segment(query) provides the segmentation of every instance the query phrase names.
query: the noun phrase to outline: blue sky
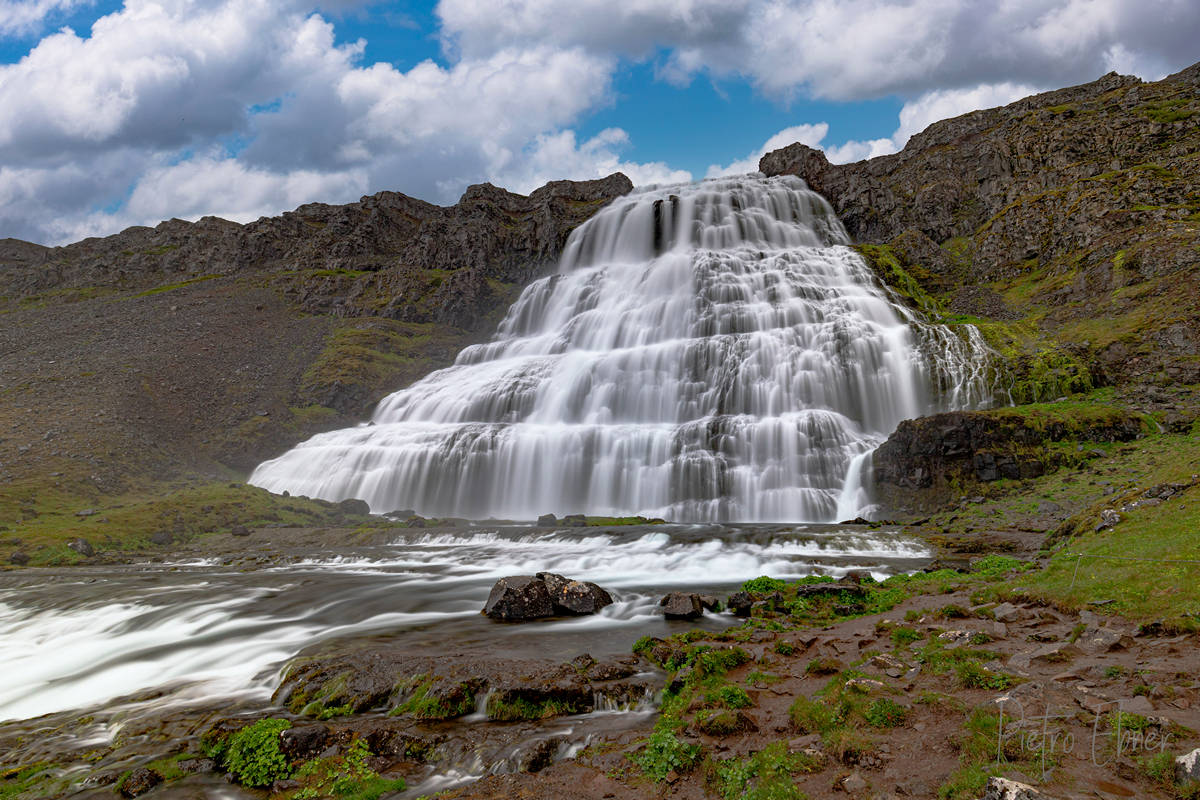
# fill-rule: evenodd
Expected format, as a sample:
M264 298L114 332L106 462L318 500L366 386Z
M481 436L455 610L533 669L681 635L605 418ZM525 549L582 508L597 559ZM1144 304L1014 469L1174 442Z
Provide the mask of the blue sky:
M524 193L551 179L599 177L619 169L641 184L752 170L763 151L797 141L824 148L834 162L896 152L911 135L938 119L1014 100L1029 93L1090 80L1112 69L1153 80L1200 59L1200 18L1192 0L1011 0L1000 5L951 0L463 0L378 2L279 0L0 0L0 184L0 235L54 244L172 217L194 219L209 213L244 222L312 201L347 202L367 193L394 189L438 203L453 203L469 183L488 181Z

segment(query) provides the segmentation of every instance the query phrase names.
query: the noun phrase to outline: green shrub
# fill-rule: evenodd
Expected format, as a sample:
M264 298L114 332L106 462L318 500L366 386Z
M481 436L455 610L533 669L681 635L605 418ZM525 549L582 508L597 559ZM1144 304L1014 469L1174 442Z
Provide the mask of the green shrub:
M805 800L805 795L796 787L793 775L816 771L820 766L813 758L805 754L790 754L783 742L776 742L745 759L731 759L717 765L714 769L719 796L724 800Z
M783 590L787 585L786 581L765 576L759 577L745 581L742 586L742 590L749 593L769 593Z
M961 684L966 688L977 688L1001 691L1013 685L1013 677L1004 673L992 672L983 668L977 661L962 661L955 665L955 672Z
M717 703L731 709L749 708L753 703L747 692L738 686L726 684L707 696L713 698L712 702Z
M834 674L840 671L843 667L842 663L836 659L831 657L821 657L811 660L806 667L805 672L808 675L813 675L817 676Z
M691 745L684 743L668 727L660 726L648 739L645 747L640 751L628 756L647 778L657 783L662 783L670 772L682 773L692 769L701 757L701 746L697 744Z
M263 787L271 785L274 781L290 777L291 767L280 750L280 733L291 727L291 722L285 719L267 718L258 721L251 725L236 732L229 737L224 756L225 766L238 782L248 787Z
M795 652L795 646L789 642L783 641L777 641L774 646L774 651L780 655L789 656Z
M890 728L895 727L903 723L908 713L908 709L888 698L881 698L876 700L867 707L863 713L865 719L870 726L878 728Z
M922 634L913 628L905 626L900 626L895 628L891 632L891 638L895 646L902 648L908 647L911 644L923 638Z

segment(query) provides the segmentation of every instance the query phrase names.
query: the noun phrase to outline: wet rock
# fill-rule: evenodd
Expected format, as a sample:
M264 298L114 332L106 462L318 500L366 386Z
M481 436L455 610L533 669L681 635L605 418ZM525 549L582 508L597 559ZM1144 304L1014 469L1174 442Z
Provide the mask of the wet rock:
M535 577L544 583L551 600L555 613L567 615L584 615L595 614L601 609L613 603L611 595L605 590L594 583L575 580L554 573L538 572Z
M1050 800L1049 796L1038 791L1031 786L1015 781L997 777L989 777L987 785L982 800Z
M328 727L324 725L309 725L289 728L280 733L280 749L289 761L306 760L314 758L324 750L328 744L330 732Z
M710 611L716 613L720 612L722 608L719 598L713 595L700 595L699 597L703 610Z
M581 514L565 515L561 521L561 525L568 527L586 527L587 523L586 515Z
M95 555L95 548L85 539L79 537L68 542L67 547L85 557L91 557Z
M519 771L530 773L536 773L549 766L554 760L559 751L564 740L558 737L551 737L537 742L521 755L519 763Z
M30 556L22 551L16 551L11 554L9 558L9 563L18 566L26 566L30 561Z
M179 769L185 773L202 773L213 772L217 770L217 763L213 759L207 758L193 758L182 760L176 763Z
M1175 777L1177 782L1181 784L1200 782L1200 747L1175 759Z
M337 505L338 510L344 515L351 516L365 516L370 514L370 507L365 501L354 498L351 498L340 501Z
M749 617L755 600L751 594L743 591L739 591L729 596L727 603L729 609L736 617Z
M118 791L121 796L128 798L137 797L144 794L163 782L162 776L155 771L146 767L140 767L133 770L119 785Z
M538 517L537 522L537 527L554 527L559 523L557 518L554 514L550 513Z
M389 518L403 520L416 516L415 510L411 509L397 509L383 515Z
M514 576L499 579L493 587L483 610L484 614L490 618L505 621L524 621L553 616L554 606L545 583L534 576Z
M694 620L703 615L703 606L699 595L694 593L672 592L662 598L658 604L663 608L664 615L667 619L686 620Z

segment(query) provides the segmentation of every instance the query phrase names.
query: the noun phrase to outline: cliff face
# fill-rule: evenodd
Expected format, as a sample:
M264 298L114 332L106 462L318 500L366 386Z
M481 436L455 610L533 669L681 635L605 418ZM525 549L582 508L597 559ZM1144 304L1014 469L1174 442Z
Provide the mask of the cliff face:
M853 164L831 165L821 153L798 143L765 155L759 165L764 174L797 174L829 199L854 239L862 244L881 245L949 314L973 315L985 322L1026 323L983 330L1009 356L1057 347L1090 373L1087 383L1200 381L1200 97L1200 63L1154 84L1111 73L1092 83L1026 98L1010 105L939 122L912 138L900 153Z
M820 152L797 143L765 155L759 165L764 174L797 174L828 198L880 278L915 306L948 324L975 324L997 352L1014 403L1048 403L1017 415L1004 411L943 415L904 423L872 457L877 494L887 509L932 509L963 494L978 493L1003 478L1026 480L1063 463L1062 453L1091 452L1087 442L1121 440L1142 430L1124 422L1117 430L1044 427L1041 417L1058 407L1078 418L1134 410L1153 414L1167 430L1187 431L1194 422L1200 402L1188 385L1200 382L1200 63L1156 83L1110 73L1092 83L1026 98L1010 105L939 122L912 138L901 152L853 164L831 165ZM1083 403L1052 403L1065 396L1085 398Z
M13 521L29 492L53 484L86 497L123 491L139 480L238 474L314 432L359 422L382 396L452 362L459 349L486 336L528 280L557 259L570 232L610 200L633 188L623 174L598 181L549 183L526 198L489 185L470 187L457 205L443 208L388 191L342 206L314 204L244 225L209 217L194 223L175 220L52 249L12 239L0 243L0 363L0 484L0 524Z

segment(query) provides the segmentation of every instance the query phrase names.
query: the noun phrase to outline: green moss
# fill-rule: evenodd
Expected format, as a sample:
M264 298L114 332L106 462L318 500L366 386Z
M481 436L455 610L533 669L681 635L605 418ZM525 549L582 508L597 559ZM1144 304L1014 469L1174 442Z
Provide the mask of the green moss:
M1145 103L1135 108L1135 112L1152 121L1163 124L1170 124L1189 119L1196 113L1196 109L1191 106L1191 101L1187 98L1173 98L1159 101Z
M943 310L942 304L925 290L924 285L931 279L929 273L914 265L905 268L893 249L886 245L876 245L860 244L853 247L864 258L883 283L906 300L909 304L932 317L941 317Z
M908 709L889 698L879 698L871 703L863 712L864 719L871 726L877 728L893 728L903 723L908 716Z
M385 779L368 766L368 760L372 755L366 741L357 738L342 755L307 762L297 770L295 777L302 787L292 796L294 800L313 800L320 798L336 797L351 800L376 800L385 794L405 791L406 787L404 779Z
M49 787L54 781L53 765L49 762L40 762L29 765L0 769L0 800L31 800L35 798L54 796Z
M407 713L421 719L440 720L456 718L473 712L476 707L476 694L472 685L465 683L459 684L456 691L445 693L432 693L433 681L427 681L419 685L406 701L395 708L393 714ZM526 717L518 716L511 719L541 719L541 716Z
M494 695L487 700L486 711L488 718L497 721L538 720L563 715L580 713L580 709L570 702L553 698L538 700L530 700L519 697L507 699Z

